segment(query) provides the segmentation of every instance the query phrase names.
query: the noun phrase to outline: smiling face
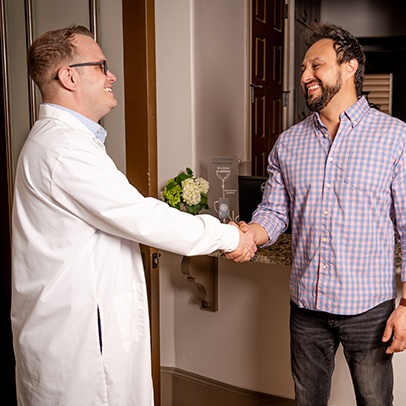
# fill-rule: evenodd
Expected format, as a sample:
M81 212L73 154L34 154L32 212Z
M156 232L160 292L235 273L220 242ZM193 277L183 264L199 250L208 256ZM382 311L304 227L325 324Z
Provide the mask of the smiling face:
M77 100L80 105L80 112L87 117L97 122L108 113L118 104L113 92L112 85L116 80L116 76L109 71L104 74L102 67L98 64L93 66L85 66L70 69L76 69L79 74L75 75L77 82ZM99 45L90 37L83 35L76 35L73 42L77 49L77 53L79 56L79 60L72 63L96 62L100 62L106 59Z
M309 48L303 60L302 67L302 71L301 84L305 94L307 106L312 111L322 111L342 89L342 65L338 65L337 58L332 39L322 39Z

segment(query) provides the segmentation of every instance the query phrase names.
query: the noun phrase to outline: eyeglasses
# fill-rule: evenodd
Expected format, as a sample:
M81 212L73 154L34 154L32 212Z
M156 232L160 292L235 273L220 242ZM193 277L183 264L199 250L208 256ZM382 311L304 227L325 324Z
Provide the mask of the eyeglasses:
M104 74L105 75L107 75L108 68L107 61L105 60L97 62L90 62L78 63L67 66L71 68L77 67L92 66L100 66L101 70ZM54 79L57 80L59 80L58 74L57 74Z

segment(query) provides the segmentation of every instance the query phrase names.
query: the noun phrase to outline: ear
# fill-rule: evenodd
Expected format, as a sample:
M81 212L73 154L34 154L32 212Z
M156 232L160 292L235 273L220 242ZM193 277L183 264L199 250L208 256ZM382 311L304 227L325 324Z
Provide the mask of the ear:
M354 76L358 68L358 61L354 58L349 61L345 63L345 71L348 75L348 77Z
M59 70L58 75L59 81L62 86L68 90L72 91L76 91L77 89L77 79L75 71L70 68L71 67L65 66L67 67L63 67Z

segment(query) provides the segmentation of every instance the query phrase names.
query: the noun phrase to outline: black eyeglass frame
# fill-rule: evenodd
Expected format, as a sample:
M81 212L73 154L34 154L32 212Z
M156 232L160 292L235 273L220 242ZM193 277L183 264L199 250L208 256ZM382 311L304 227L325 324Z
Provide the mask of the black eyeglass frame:
M96 62L87 62L79 63L68 65L68 67L72 68L76 67L93 66L101 66L102 68L102 72L107 76L108 67L106 59L102 61ZM54 79L57 80L59 80L58 73L57 74Z

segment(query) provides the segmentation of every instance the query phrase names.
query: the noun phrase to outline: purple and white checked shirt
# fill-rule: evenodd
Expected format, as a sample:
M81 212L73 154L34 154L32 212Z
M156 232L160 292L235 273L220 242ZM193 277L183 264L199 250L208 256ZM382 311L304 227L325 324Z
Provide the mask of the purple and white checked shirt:
M402 282L406 276L406 124L399 120L370 107L363 96L352 106L340 115L340 125L333 143L317 112L281 134L269 156L268 172L269 176L262 201L253 215L252 221L261 224L268 233L270 240L266 245L274 243L285 228L291 217L293 261L290 281L291 299L301 307L337 314L350 315L361 313L385 301L396 297L394 262L395 231L392 219L395 215L402 246Z

